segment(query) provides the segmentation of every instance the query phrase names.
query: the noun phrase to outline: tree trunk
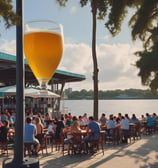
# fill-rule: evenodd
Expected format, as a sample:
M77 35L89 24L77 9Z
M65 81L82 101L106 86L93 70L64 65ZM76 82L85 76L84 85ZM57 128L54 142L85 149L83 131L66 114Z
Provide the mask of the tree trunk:
M97 0L92 0L91 3L92 13L93 25L92 30L93 28L92 33L92 49L93 65L93 71L94 69L93 76L94 91L94 95L93 110L93 115L95 120L98 120L98 73L99 71L97 62L96 47L96 16L97 12L96 14L97 10Z

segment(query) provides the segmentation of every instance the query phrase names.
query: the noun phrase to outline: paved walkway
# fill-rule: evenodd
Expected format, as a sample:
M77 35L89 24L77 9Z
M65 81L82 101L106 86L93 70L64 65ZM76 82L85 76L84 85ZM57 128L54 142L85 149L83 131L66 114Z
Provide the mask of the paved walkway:
M61 152L51 152L50 151L48 155L44 154L39 156L40 166L40 168L117 168L115 167L122 168L158 168L158 135L156 134L157 135L147 136L143 136L141 140L137 140L134 143L126 145L118 145L113 146L109 145L109 146L105 145L105 154L103 155L101 151L96 154L92 156L91 155L87 155L81 154L83 155L67 156L69 155L62 156ZM5 157L0 156L0 168L2 164L2 161Z

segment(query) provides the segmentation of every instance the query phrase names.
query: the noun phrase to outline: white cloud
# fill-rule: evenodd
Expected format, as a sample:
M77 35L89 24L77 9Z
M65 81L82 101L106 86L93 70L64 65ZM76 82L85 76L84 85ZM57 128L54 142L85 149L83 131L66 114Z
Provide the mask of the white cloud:
M70 71L76 73L87 74L87 71L90 69L92 60L91 59L91 50L89 46L85 44L81 43L79 44L65 44L64 48L64 52L62 60L59 68L61 69Z
M4 41L3 44L0 45L0 51L3 52L14 55L16 54L16 41L14 40L9 41L3 40Z
M136 49L135 47L128 44L117 44L113 45L105 44L100 44L97 49L99 66L100 68L100 78L104 81L112 81L117 79L121 76L131 75L130 76L136 71L136 68L131 65L132 63L134 64L136 60L136 55L135 57L133 53L137 50Z
M97 54L99 70L99 90L123 89L134 88L143 88L140 79L137 75L139 70L131 64L134 64L137 58L134 54L134 52L140 50L140 46L137 44L133 45L127 44L98 44L97 47ZM92 78L93 72L93 63L92 59L91 48L89 45L82 43L77 44L73 43L66 43L64 47L64 52L63 57L60 64L58 68L59 69L79 74L82 74L86 76L86 80L81 82L73 82L68 84L68 87L72 87L74 91L75 90L87 89L88 90L93 89L93 82ZM11 41L5 41L0 47L0 51L15 55L15 44L16 46L15 40Z
M135 45L125 44L99 44L97 47L97 54L99 70L99 89L106 90L113 89L117 89L140 88L144 88L141 84L140 78L137 76L138 72L138 70L134 65L136 61L137 57L134 54L134 52L140 50L140 45L136 44ZM63 59L60 68L69 71L76 73L84 74L86 77L86 81L81 82L77 83L73 83L69 84L69 87L73 87L73 88L78 90L85 89L92 89L93 87L92 74L93 76L93 66L91 50L90 46L89 46L85 44L66 44L65 46L65 50Z

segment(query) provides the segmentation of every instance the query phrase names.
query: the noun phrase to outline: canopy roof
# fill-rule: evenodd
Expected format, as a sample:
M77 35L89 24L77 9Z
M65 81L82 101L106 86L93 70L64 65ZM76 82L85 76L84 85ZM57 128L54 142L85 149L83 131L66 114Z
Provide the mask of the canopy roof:
M4 83L5 86L11 85L15 85L16 83L16 56L0 52L0 83ZM54 84L58 84L66 82L76 82L81 81L86 79L84 75L68 72L60 70L56 70L56 71L53 77L52 78ZM26 60L24 60L25 68L25 84L32 85L38 85L38 82L32 72L28 65Z

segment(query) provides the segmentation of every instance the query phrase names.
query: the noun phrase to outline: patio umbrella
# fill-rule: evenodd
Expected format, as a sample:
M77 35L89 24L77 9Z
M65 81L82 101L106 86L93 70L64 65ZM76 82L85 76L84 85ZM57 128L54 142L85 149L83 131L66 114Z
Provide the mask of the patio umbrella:
M15 95L16 93L16 86L6 86L8 87L4 87L0 88L0 96L1 98L11 95Z
M25 89L24 87L24 91L25 97L41 98L57 98L61 96L59 95L47 90L46 91L38 89L39 88L26 87ZM11 95L16 95L16 87L15 85L13 86L9 86L0 88L0 96L1 98L4 97Z
M41 98L56 98L61 97L59 95L50 91L46 90L40 90L32 88L27 88L24 90L25 94L26 97Z

